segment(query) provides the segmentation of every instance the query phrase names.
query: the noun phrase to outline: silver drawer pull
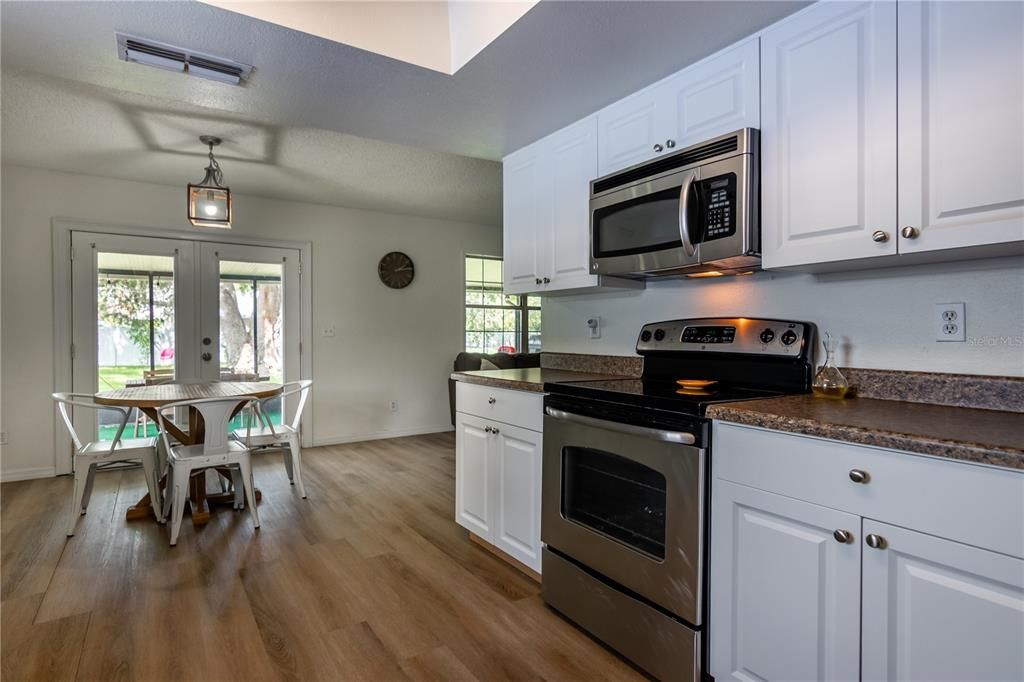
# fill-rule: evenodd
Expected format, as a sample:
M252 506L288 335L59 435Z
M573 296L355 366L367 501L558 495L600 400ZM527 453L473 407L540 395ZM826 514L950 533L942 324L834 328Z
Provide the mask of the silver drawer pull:
M852 535L849 531L842 529L838 529L834 531L833 535L836 540L837 541L843 544L848 544L853 540Z
M849 477L852 482L864 484L869 483L870 477L866 471L858 469L852 469L849 473Z
M665 430L647 427L619 423L576 414L553 408L547 407L544 412L552 418L636 436L685 445L693 445L696 440L694 435L690 433Z
M496 398L492 397L489 397L488 400L488 404L490 404L492 405L496 403Z

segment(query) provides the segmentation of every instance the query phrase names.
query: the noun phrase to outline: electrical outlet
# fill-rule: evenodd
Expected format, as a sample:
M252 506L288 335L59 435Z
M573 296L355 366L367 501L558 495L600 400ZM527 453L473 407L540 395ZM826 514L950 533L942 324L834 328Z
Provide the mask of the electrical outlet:
M966 329L965 302L951 302L949 303L936 303L935 309L936 342L966 342Z
M324 327L321 330L321 337L327 338L331 338L335 337L335 328L332 324L332 326Z
M601 339L601 319L598 315L587 319L587 324L590 331L590 339Z
M389 403L389 408L391 412L397 412L398 408L398 404L397 400L391 400Z
M7 432L5 431L0 431L0 445L6 445L7 443Z

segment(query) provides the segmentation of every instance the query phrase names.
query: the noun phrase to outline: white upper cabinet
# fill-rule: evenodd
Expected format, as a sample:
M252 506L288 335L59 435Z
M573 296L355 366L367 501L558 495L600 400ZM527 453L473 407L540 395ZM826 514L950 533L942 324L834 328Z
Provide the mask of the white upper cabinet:
M1024 2L899 2L899 199L900 253L908 253L1024 240Z
M505 289L507 293L519 293L536 290L535 281L539 279L538 256L537 252L539 232L545 222L548 211L547 198L544 188L541 149L534 145L518 151L503 160L503 266Z
M659 145L663 151L666 132L660 129L656 113L659 92L653 87L649 87L607 107L598 113L599 135L599 167L597 176L602 176L647 160L657 155Z
M662 128L668 131L665 143L671 141L679 147L684 147L746 127L760 128L760 75L759 40L755 38L728 49L689 67L659 84L659 100L667 104L660 109L667 119Z
M590 116L504 158L503 166L503 196L504 286L506 293L515 294L594 290L604 287L642 288L643 283L590 274L590 183L597 175L597 116Z
M759 82L759 40L755 38L716 54L601 110L598 115L599 177L670 152L676 149L745 127L760 127Z
M933 536L865 519L863 533L884 539L883 546L863 548L863 680L899 680L905 682L941 680L1024 680L1024 561Z
M773 268L896 254L895 218L896 214L896 3L888 2L823 2L767 30L762 36L762 133L761 137L762 247L764 268Z

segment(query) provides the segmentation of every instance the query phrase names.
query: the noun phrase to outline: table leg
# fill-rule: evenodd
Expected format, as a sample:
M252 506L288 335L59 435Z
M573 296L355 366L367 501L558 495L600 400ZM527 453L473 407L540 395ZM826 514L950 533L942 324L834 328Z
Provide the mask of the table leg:
M135 504L127 509L126 514L126 520L135 520L153 516L152 505L152 501L148 492ZM169 433L178 441L185 444L192 444L193 441L189 433L184 432L171 422L166 422L166 426ZM138 408L155 424L159 424L157 412L156 408ZM162 476L159 483L162 488L166 488L166 476Z

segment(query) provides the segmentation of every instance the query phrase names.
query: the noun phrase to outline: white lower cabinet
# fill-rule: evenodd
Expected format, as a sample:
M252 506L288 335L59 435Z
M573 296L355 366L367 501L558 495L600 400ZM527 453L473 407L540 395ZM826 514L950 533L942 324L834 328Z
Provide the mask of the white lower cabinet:
M874 521L864 520L863 532L884 539L883 549L863 548L863 679L868 680L930 681L938 680L1024 680L1024 562L1012 557Z
M498 389L490 389L498 397L484 409L467 400L468 391L459 392L457 399L456 426L456 521L480 538L537 573L541 571L541 544L540 535L542 432L526 427L540 422L524 412L531 402L539 416L542 406L542 395ZM498 409L509 393L519 398L515 411ZM466 413L464 409L480 411L487 409L489 415L483 416ZM504 423L503 419L519 418L523 425Z
M859 597L860 543L837 543L833 533L843 530L855 539L859 534L860 517L724 481L718 481L713 495L714 544L712 552L712 668L716 679L755 680L857 680L859 672L860 601Z
M1024 472L950 461L731 424L714 423L715 478L713 482L710 575L711 674L720 680L1024 680L1024 559L1020 537L1001 537L985 527L994 523L1007 535L1019 535L1024 518ZM980 526L948 514L950 505L967 519L987 519Z

